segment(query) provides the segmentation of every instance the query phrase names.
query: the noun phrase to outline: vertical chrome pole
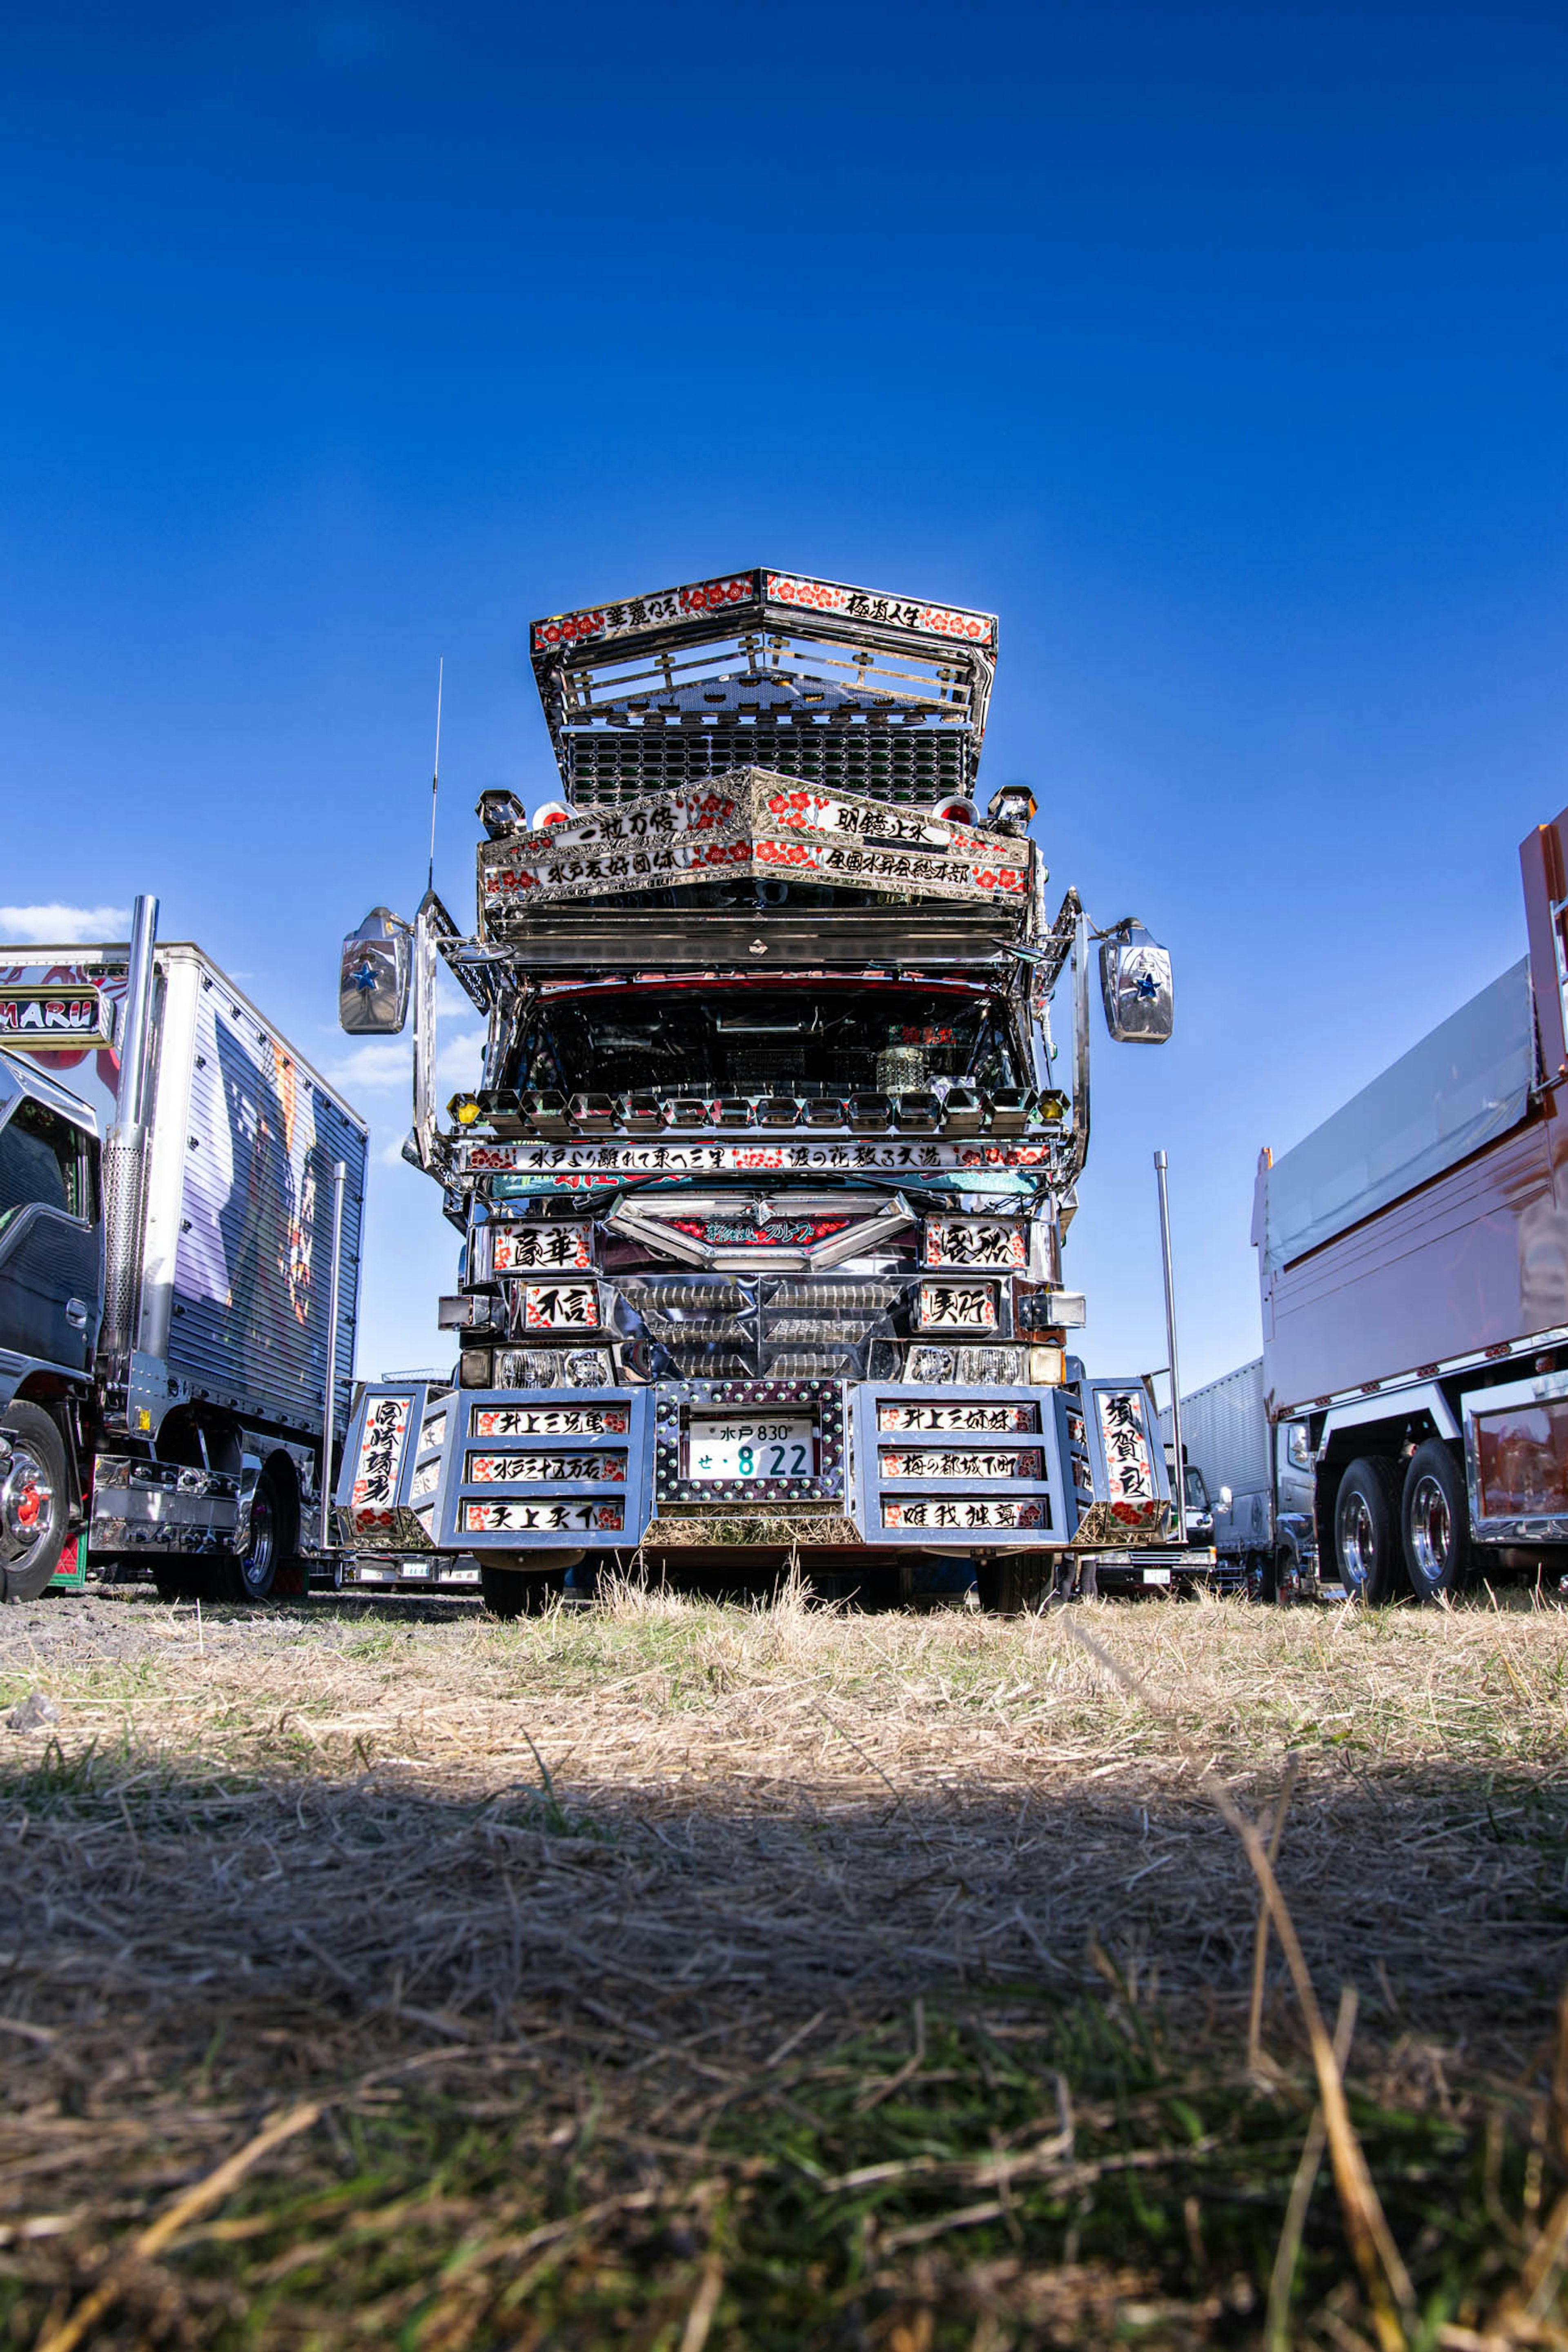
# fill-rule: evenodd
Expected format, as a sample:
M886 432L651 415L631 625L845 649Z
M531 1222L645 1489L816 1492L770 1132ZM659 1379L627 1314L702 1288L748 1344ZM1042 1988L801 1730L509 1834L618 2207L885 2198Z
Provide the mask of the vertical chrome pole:
M100 1163L104 1224L105 1294L100 1344L116 1382L124 1381L137 1343L141 1293L146 1120L150 1106L156 932L159 901L149 895L135 899L127 969L127 988L119 1032L120 1076L114 1122L104 1140Z
M141 896L134 902L127 974L127 988L120 1044L121 1082L117 1098L116 1125L123 1129L145 1124L150 1055L149 1051L156 932L159 902L155 897Z
M1175 1498L1174 1534L1184 1546L1186 1536L1185 1483L1181 1417L1180 1383L1170 1221L1168 1202L1166 1153L1161 1149L1153 1154L1158 1188L1169 1372L1172 1396L1172 1431L1173 1459L1173 1492Z
M332 1235L329 1289L324 1405L320 1479L320 1549L323 1553L331 1549L332 1447L335 1432L335 1393L342 1228L347 1165L339 1160L333 1165Z

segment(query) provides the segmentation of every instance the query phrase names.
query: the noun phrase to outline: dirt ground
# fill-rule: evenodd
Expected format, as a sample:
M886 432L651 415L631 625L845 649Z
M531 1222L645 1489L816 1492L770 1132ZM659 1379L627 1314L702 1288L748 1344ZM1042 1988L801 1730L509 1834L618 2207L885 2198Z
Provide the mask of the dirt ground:
M1278 2343L1567 2344L1559 2285L1568 2240L1568 2052L1555 2032L1568 1913L1568 1621L1554 1612L1267 1612L1238 1603L1093 1604L1045 1618L854 1617L784 1601L752 1612L624 1591L599 1612L497 1624L466 1601L314 1600L268 1612L171 1610L136 1589L0 1611L0 2027L9 2114L0 2161L0 2343L94 2344L720 2347ZM1278 1878L1329 2022L1350 1988L1349 2113L1387 2220L1395 2272L1357 2265L1331 2158L1304 2165L1318 2096L1297 1994L1271 1941L1258 2044L1248 2049L1259 1885L1215 1786L1270 1833L1287 1794Z

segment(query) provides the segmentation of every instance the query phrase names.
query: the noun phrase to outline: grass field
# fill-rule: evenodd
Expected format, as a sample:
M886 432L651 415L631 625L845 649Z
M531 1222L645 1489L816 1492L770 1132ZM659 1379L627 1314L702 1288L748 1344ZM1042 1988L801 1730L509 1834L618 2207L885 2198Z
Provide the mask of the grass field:
M32 1728L0 1727L0 2033L8 2097L0 2163L0 2342L17 2346L541 2347L740 2347L1291 2344L1333 2347L1568 2345L1568 2052L1556 2024L1568 1918L1568 1620L1552 1612L1271 1612L1234 1603L1093 1604L1042 1619L846 1617L785 1601L753 1612L626 1591L598 1613L495 1624L467 1604L314 1601L271 1613L173 1612L135 1591L0 1612L0 1706ZM1258 2040L1248 2034L1260 1885L1225 1802L1272 1832L1286 1798L1277 1876L1318 2001L1347 2050L1348 2126L1320 2162L1319 2090L1300 1996L1271 1941ZM1355 2249L1358 2147L1387 2231Z

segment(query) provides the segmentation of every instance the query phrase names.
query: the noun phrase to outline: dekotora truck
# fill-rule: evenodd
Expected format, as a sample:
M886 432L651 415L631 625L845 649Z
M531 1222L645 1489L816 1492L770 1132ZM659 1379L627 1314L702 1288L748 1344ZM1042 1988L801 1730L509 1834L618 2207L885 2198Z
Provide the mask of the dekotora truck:
M1019 1599L1100 1551L1107 1581L1168 1579L1181 1562L1150 1392L1142 1379L1089 1379L1072 1348L1086 1311L1062 1265L1089 1142L1089 926L1072 890L1050 918L1026 786L974 797L997 640L991 614L761 569L536 621L530 639L560 791L530 813L508 789L479 795L476 928L465 931L432 890L410 924L379 908L344 945L340 1015L351 1034L395 1034L414 999L415 1122L405 1152L433 1178L460 1243L458 1280L439 1312L458 1349L454 1382L371 1382L359 1398L338 1496L345 1542L382 1561L478 1559L490 1607L510 1613L604 1562L722 1573L793 1559L831 1591ZM1100 939L1100 981L1113 1036L1157 1044L1172 1025L1169 959L1131 918ZM487 1024L483 1066L441 1111L434 1096L436 972L442 964ZM1071 1070L1058 1072L1052 996L1071 972Z
M260 1601L332 1560L322 1487L350 1408L367 1129L341 1096L197 946L156 940L156 900L139 899L130 941L0 948L0 1591L22 1600L85 1572L152 1575L164 1594Z

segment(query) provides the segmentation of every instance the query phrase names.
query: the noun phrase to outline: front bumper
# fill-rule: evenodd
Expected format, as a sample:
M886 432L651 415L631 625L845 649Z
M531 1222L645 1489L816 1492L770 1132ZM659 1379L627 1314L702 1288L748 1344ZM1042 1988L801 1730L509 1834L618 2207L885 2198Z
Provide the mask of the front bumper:
M427 1383L374 1384L361 1394L348 1432L336 1501L342 1542L361 1552L493 1555L503 1552L605 1554L664 1541L745 1549L760 1540L813 1547L952 1550L956 1539L983 1551L1065 1547L1075 1525L1059 1391L1024 1388L928 1388L899 1383L760 1381L542 1391L432 1390ZM809 1459L771 1464L799 1475L737 1476L732 1451L721 1475L705 1475L694 1434L763 1424L811 1430Z

